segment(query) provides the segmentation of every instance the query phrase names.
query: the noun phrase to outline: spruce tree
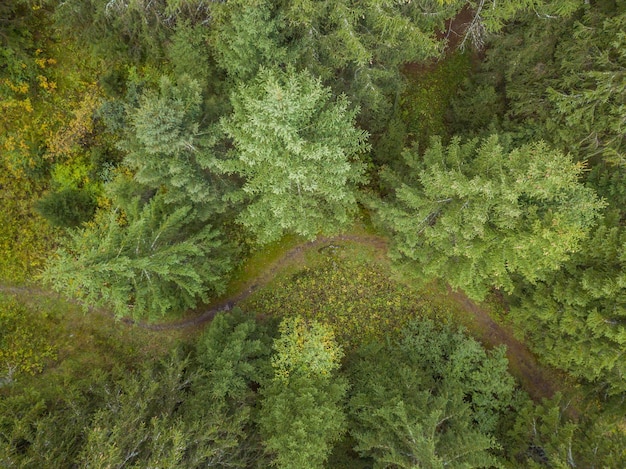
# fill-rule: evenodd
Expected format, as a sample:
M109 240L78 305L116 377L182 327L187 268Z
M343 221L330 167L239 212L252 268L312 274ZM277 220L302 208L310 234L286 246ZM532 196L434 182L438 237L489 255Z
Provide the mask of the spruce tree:
M214 177L210 171L215 159L211 147L215 139L214 131L209 128L201 128L200 123L202 119L202 97L200 83L184 75L173 81L164 75L159 81L159 91L149 90L142 94L136 108L129 108L129 125L126 136L119 145L126 152L124 163L134 171L134 179L139 183L155 190L165 186L167 190L165 197L168 202L183 203L193 202L196 208L207 214L223 211L225 205L221 199L225 189L221 181Z
M134 197L116 209L100 212L94 222L81 229L70 232L69 242L59 250L44 272L44 279L57 290L79 298L87 305L112 307L117 317L131 316L135 318L154 318L196 306L199 301L206 301L211 294L223 292L226 276L231 267L230 251L218 232L209 225L201 224L190 206L175 206L165 203L163 194L158 194L145 203L140 197Z
M482 141L474 140L464 143L455 138L447 147L435 139L422 157L414 150L404 153L409 169L404 177L386 173L395 195L389 201L373 203L384 226L391 231L393 243L391 253L394 260L409 273L424 281L439 278L464 291L473 298L482 300L492 286L511 292L516 276L534 283L557 269L576 252L592 227L603 204L594 193L578 181L584 165L573 163L570 158L540 142L509 151L504 149L496 135Z
M312 239L320 233L334 232L347 226L356 212L355 186L365 181L362 155L368 148L366 142L367 134L354 126L357 109L350 109L345 96L332 101L330 90L307 72L300 73L263 70L253 83L241 85L232 96L233 114L222 121L222 127L235 146L229 158L218 163L222 172L239 174L244 180L243 187L233 198L248 203L237 220L253 233L259 243L269 243L288 233L293 233Z
M322 468L332 449L332 444L337 441L345 429L345 417L340 403L346 392L346 382L335 373L339 367L342 353L330 328L315 322L308 324L300 317L284 319L280 327L280 336L274 342L274 354L272 358L273 376L262 389L262 405L258 418L261 433L267 450L275 456L274 463L278 468Z
M448 328L439 329L430 321L412 322L395 341L391 339L386 343L373 343L359 351L349 370L353 385L349 404L351 424L350 431L356 442L355 450L362 456L374 458L374 467L414 468L418 467L445 468L499 467L499 462L493 453L498 447L494 434L500 417L511 403L514 381L507 371L507 362L502 348L488 353L476 341Z

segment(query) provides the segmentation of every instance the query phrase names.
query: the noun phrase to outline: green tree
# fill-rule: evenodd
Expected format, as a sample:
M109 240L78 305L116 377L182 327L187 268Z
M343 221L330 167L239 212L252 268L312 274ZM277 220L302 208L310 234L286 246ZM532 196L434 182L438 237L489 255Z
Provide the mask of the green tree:
M519 16L516 22L508 26L505 34L493 38L488 44L487 57L462 100L464 104L457 108L462 113L454 119L475 127L472 114L493 114L493 102L506 103L506 109L502 110L503 128L514 136L519 143L542 139L559 149L571 153L577 161L589 160L592 165L603 159L612 163L624 164L623 108L626 76L623 69L626 63L624 29L626 18L623 0L615 2L585 2L571 18L565 19L531 13ZM479 94L488 99L481 102L475 98Z
M92 194L86 191L78 189L66 189L58 192L51 192L38 201L36 205L36 210L54 226L67 227L76 227L89 220L93 217L97 206L97 202Z
M117 209L99 213L95 221L84 228L70 233L70 239L64 248L59 249L56 256L48 265L43 275L45 281L57 290L75 296L91 306L111 306L117 316L147 317L154 318L196 306L199 300L207 301L210 294L224 291L227 272L231 269L230 251L216 230L209 225L199 224L192 208L188 206L175 207L165 203L163 195L159 194L144 204L140 197L134 197Z
M245 435L243 428L248 418L249 409L242 407L231 412L223 400L215 400L199 394L197 384L200 376L198 369L191 360L185 360L173 353L168 360L158 364L150 364L138 373L129 375L116 384L103 406L96 412L86 433L85 442L76 461L80 466L103 468L130 465L137 467L162 467L166 468L183 467L193 468L206 467L246 467L246 461L241 461L238 446Z
M213 140L212 132L208 129L200 129L202 97L201 88L198 82L183 75L175 83L165 76L160 79L158 92L149 90L140 97L138 107L129 111L130 128L127 137L119 146L127 152L124 162L134 170L134 179L139 183L155 189L165 186L167 190L165 197L171 202L193 203L199 208L210 213L223 210L224 204L221 200L220 186L207 170L215 159L210 148Z
M273 376L262 389L261 409L258 418L261 433L267 450L275 455L274 464L281 468L321 468L332 450L332 446L340 437L345 429L345 417L340 403L346 392L346 382L336 374L343 353L335 341L333 332L329 327L315 322L308 324L300 317L284 319L280 327L281 336L274 341L274 354L272 358Z
M622 359L626 340L626 232L618 226L616 215L609 212L604 223L594 231L588 244L591 248L576 255L549 279L534 286L520 286L512 303L510 314L517 327L526 333L529 343L547 362L576 376L608 387L609 394L618 394L626 391L626 383L624 379L626 368Z
M249 203L237 220L255 235L259 243L271 242L289 231L312 239L321 232L332 232L347 226L356 210L355 188L358 183L364 182L364 166L359 157L369 148L366 142L367 134L353 126L357 109L349 110L345 96L331 102L331 92L307 72L300 73L263 70L252 84L241 85L232 96L233 114L222 121L222 126L235 148L228 159L220 162L220 171L227 173L236 173L245 179L242 189L232 197Z
M572 399L568 401L561 393L556 393L552 398L536 403L527 398L510 417L510 422L502 433L505 453L510 463L510 468L525 467L535 469L548 467L568 469L579 467L620 467L626 455L626 433L619 422L623 419L623 411L611 406L598 409L598 403L591 398L584 401Z
M446 148L436 139L421 158L415 150L404 154L410 169L406 178L387 174L387 178L394 183L395 197L389 202L375 202L381 222L393 233L392 257L410 273L423 280L443 278L454 287L462 289L475 299L483 299L491 286L512 291L515 277L519 276L533 283L559 268L575 252L579 250L603 205L593 191L583 186L578 180L583 168L561 153L549 148L543 143L532 144L510 151L504 149L496 135L480 142L473 140L463 144L456 138Z
M284 22L276 11L276 2L265 0L257 0L252 2L244 0L231 0L215 6L214 26L211 33L212 44L219 66L226 71L231 79L246 82L252 79L258 72L261 67L272 69L289 62L286 48L281 37L284 33Z
M496 467L500 465L493 451L500 447L493 436L500 416L511 403L514 381L507 371L508 364L502 348L487 353L481 345L461 332L454 332L448 328L438 330L431 321L413 321L398 339L385 343L374 343L360 350L349 371L353 387L350 399L351 433L356 442L355 450L361 455L373 458L375 468L445 468Z

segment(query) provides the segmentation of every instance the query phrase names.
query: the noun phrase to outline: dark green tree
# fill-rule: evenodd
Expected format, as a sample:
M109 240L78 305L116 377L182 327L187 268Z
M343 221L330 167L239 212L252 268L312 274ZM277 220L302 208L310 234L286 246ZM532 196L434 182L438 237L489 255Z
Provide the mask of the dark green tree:
M603 204L593 192L578 181L584 167L542 143L531 144L508 152L504 149L496 135L480 142L473 140L463 144L456 138L446 148L436 139L421 158L415 149L404 154L410 169L404 178L387 174L396 196L389 202L373 202L383 225L392 232L393 240L391 255L407 272L424 281L439 277L476 299L483 299L492 286L509 291L513 290L516 275L533 283L559 268L574 252L579 251Z
M123 161L135 171L134 178L138 183L154 189L167 188L165 196L169 202L194 203L199 210L208 214L223 210L225 204L221 200L221 186L207 169L212 165L214 157L210 147L214 139L211 129L200 129L202 97L201 88L197 81L183 75L175 83L167 77L160 78L159 91L147 91L140 97L138 107L129 111L130 128L127 137L120 145L127 153Z
M209 225L200 224L192 208L188 206L175 207L165 203L163 195L159 194L144 203L140 197L134 197L117 209L99 213L94 222L83 229L71 232L69 241L49 264L43 274L44 280L57 290L75 296L91 306L111 306L117 316L147 317L154 318L196 306L199 301L208 301L209 295L223 291L231 264L229 247L220 239L219 233Z
M337 441L345 430L345 416L340 403L346 392L346 381L336 374L343 353L335 341L333 332L329 327L315 322L308 324L300 317L284 319L280 327L280 337L274 341L274 354L272 358L273 376L262 388L262 405L258 418L261 433L267 451L275 456L274 463L279 468L321 468L331 452L333 443Z
M231 197L248 203L237 220L255 235L259 243L271 242L286 233L295 233L312 239L321 232L333 232L345 227L350 223L356 210L355 188L358 183L364 182L364 165L360 159L368 147L366 142L367 134L353 126L357 109L350 110L345 96L332 102L330 91L307 72L300 73L263 70L252 84L241 85L232 96L233 114L222 121L222 127L235 146L229 158L218 163L223 173L236 173L245 179L242 189Z
M215 6L214 26L211 32L212 45L215 52L218 65L227 72L228 76L233 80L246 82L254 78L262 67L273 69L290 62L288 58L287 48L284 44L284 23L277 9L277 3L266 0L256 0L251 2L244 0L232 0Z
M501 466L493 452L500 447L493 436L500 416L511 402L514 383L508 372L503 348L487 353L479 343L460 332L454 332L448 328L437 329L431 321L412 322L397 340L390 340L386 344L375 343L361 349L349 371L353 386L350 399L351 433L357 443L355 449L361 455L373 458L375 468L413 468L417 467L444 468L496 467Z
M51 192L37 202L36 207L37 211L53 225L63 227L76 227L92 219L97 207L97 202L94 195L84 190L69 188L58 192Z

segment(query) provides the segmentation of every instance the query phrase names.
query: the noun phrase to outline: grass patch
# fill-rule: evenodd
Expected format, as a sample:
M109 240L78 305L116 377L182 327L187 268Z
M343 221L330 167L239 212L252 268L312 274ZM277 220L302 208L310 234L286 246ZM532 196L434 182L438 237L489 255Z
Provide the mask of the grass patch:
M405 68L405 75L408 81L408 85L400 100L400 116L406 127L408 143L417 142L421 148L427 145L432 136L447 136L446 116L452 99L461 84L471 71L471 58L469 53L455 52L433 66L426 68Z
M29 331L39 350L33 350L34 368L42 373L16 373L12 381L20 388L34 387L41 390L46 389L52 391L65 383L89 379L95 369L107 372L115 368L132 369L144 362L164 355L184 338L181 332L155 332L131 326L115 320L107 314L99 312L84 313L78 305L66 302L52 295L48 296L26 293L18 295L5 294L0 295L3 309L6 304L19 305L20 320L37 327ZM52 350L55 354L48 354L42 368L38 359L41 351ZM28 344L16 344L26 349Z
M243 309L261 314L279 317L298 315L311 320L317 320L332 326L340 342L347 348L351 348L365 341L375 338L379 339L400 329L412 318L428 316L440 322L448 322L450 318L447 312L439 308L428 297L393 279L388 263L379 257L375 248L367 245L349 242L332 242L306 252L303 265L294 265L282 272L274 281L256 292L241 305Z

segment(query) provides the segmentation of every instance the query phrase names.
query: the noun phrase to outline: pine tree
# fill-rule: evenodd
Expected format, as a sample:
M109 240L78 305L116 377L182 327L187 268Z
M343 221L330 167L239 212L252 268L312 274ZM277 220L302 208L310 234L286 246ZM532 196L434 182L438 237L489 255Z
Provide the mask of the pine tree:
M259 243L271 242L286 233L295 233L311 239L322 232L334 232L349 225L356 210L355 188L358 183L364 182L364 165L359 159L368 148L366 141L367 134L353 126L357 109L350 110L346 99L341 97L332 103L329 89L325 88L307 72L300 73L263 70L252 84L241 85L232 96L233 115L222 121L222 128L232 140L235 148L229 159L220 162L221 172L240 174L245 180L240 192L233 196L238 200L245 200L248 204L237 220L255 235Z
M507 152L495 135L479 143L476 139L463 144L456 138L446 148L436 139L421 158L415 150L404 155L410 169L405 179L388 173L387 178L394 184L395 196L390 202L373 202L383 223L393 234L392 256L407 272L424 281L439 277L476 299L483 299L491 286L512 291L516 275L533 283L559 268L572 254L580 249L603 204L592 191L578 181L583 166L542 143L532 144Z
M349 371L353 385L350 400L351 433L357 444L355 448L362 456L372 457L377 468L452 467L464 468L501 466L492 452L499 446L493 435L499 418L511 401L514 381L507 371L507 362L502 349L488 353L476 342L463 334L446 328L438 330L431 321L411 322L398 340L390 340L385 344L377 343L361 349L356 360Z
M227 245L221 240L218 232L209 225L199 224L192 208L188 206L177 207L165 203L163 195L159 194L146 203L141 198L135 197L117 209L101 212L94 222L82 229L71 232L69 244L57 251L57 255L46 268L43 278L57 290L71 294L90 306L111 306L117 316L147 317L154 318L196 306L200 300L207 301L210 294L223 291L231 262Z
M274 463L281 468L321 468L332 449L332 444L338 440L344 430L345 418L340 403L346 392L346 381L336 375L342 353L330 328L315 322L307 324L300 317L284 319L280 327L281 336L274 341L274 354L272 358L273 376L262 390L262 405L258 420L265 446L270 453L275 455Z

